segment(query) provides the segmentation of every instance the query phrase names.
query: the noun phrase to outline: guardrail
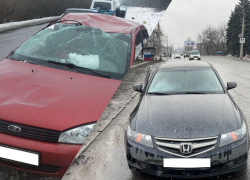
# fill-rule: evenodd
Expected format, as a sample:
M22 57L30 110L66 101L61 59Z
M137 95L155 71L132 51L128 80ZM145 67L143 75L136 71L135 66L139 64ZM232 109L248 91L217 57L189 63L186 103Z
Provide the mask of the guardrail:
M53 21L59 18L59 16L55 16L53 17L49 17L38 19L29 20L17 22L9 22L11 23L0 24L0 33L7 31L13 30L16 29L25 27L38 25L47 23L51 21Z

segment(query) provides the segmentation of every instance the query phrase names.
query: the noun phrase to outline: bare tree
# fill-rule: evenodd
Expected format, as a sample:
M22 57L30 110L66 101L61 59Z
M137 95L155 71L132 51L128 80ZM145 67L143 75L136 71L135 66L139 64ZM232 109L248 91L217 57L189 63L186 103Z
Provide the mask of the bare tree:
M205 29L204 33L206 36L205 38L214 46L217 51L218 49L220 44L220 40L219 31L210 25Z
M227 33L226 32L227 26L226 22L221 23L218 27L219 39L220 37L221 45L223 50L226 50L226 37Z
M215 28L211 25L210 25L199 33L197 37L197 41L203 44L201 45L205 47L204 49L206 51L202 53L210 54L214 54L214 52L220 50L225 51L226 49L226 27L227 29L226 23L222 23L216 28Z

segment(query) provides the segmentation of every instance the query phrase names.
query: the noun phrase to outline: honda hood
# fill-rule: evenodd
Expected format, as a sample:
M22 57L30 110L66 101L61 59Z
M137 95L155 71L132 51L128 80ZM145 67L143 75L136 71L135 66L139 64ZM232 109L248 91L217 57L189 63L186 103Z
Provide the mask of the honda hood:
M198 138L215 136L239 129L241 122L236 117L232 101L227 94L213 94L197 95L177 95L155 96L144 96L140 104L140 106L136 115L133 119L135 125L136 131L145 134L152 135L157 137L176 138Z

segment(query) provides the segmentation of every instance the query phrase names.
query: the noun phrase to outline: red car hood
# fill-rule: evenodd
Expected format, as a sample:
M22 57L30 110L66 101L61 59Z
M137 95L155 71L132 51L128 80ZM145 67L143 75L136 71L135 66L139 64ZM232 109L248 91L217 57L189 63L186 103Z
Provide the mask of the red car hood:
M72 127L91 122L97 121L108 104L121 82L121 81L104 78L77 73L29 64L12 60L6 59L0 63L0 119L26 125L55 130L62 131Z

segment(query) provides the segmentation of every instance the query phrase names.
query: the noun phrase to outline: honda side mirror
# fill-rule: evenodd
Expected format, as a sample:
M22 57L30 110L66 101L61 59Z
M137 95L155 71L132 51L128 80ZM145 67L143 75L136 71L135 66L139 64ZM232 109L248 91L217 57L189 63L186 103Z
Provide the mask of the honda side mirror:
M133 86L133 90L135 91L142 92L142 90L143 84L136 84L134 85Z
M233 89L237 87L237 83L235 82L228 82L227 85L227 90Z

